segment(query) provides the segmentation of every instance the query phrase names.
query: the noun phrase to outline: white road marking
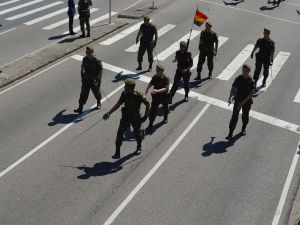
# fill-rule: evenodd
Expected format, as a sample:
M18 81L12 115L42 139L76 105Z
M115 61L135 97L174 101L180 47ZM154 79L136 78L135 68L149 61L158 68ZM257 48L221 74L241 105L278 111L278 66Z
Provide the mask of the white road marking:
M7 30L0 33L0 35L4 34L16 29L17 28L13 28L8 30Z
M47 19L53 17L62 13L67 12L68 8L64 8L59 10L58 10L52 13L39 17L24 23L24 24L29 25L31 25Z
M67 19L65 19L55 23L42 28L42 29L47 30L51 30L60 26L69 22L69 21L68 17ZM96 8L91 8L90 11L91 14L99 10ZM74 20L77 20L79 17L78 13L74 18Z
M2 3L0 3L0 7L3 6L14 3L22 0L12 0Z
M300 4L290 3L286 3L286 4L295 6L300 7Z
M290 187L294 174L297 164L299 158L300 146L300 140L297 147L295 155L294 155L292 163L284 186L283 189L278 205L274 216L273 219L272 225L278 225L280 220L283 209L288 193Z
M187 41L190 35L190 32L189 32L181 38L166 49L162 51L162 52L157 55L159 61L163 61L173 54L178 50L179 50L179 43L182 41ZM200 34L200 31L194 30L193 29L191 36L190 41L192 40Z
M209 108L210 104L206 104L200 112L194 119L191 123L177 139L167 151L147 174L138 184L130 193L125 199L110 216L105 222L103 225L109 225L113 223L113 222L116 218L123 210L128 204L142 188L147 182L154 174L167 159L181 142L190 131L204 114L207 110Z
M218 50L229 38L221 36L218 37L219 42L218 45ZM197 67L199 56L199 54L197 54L193 59L193 67L190 69L193 70L197 68Z
M294 99L294 102L300 103L300 87Z
M122 31L110 38L106 40L101 42L100 44L103 45L110 45L124 38L135 31L139 29L141 24L144 22L142 21Z
M233 60L221 73L217 78L221 80L229 80L237 71L248 58L249 58L254 47L254 45L252 44L248 44Z
M105 20L109 18L109 13L108 13L104 15L95 19L90 21L90 24L91 26L101 21ZM80 26L78 26L74 28L73 31L76 32L80 31ZM112 17L113 16L119 13L117 12L111 12ZM68 31L67 31L62 34L67 34L70 32Z
M158 31L158 37L160 37L167 33L167 32L171 30L175 27L177 26L172 24L168 24L166 25L160 29ZM131 52L137 52L139 47L139 45L137 44L135 44L131 46L124 51Z
M28 2L14 7L4 10L0 11L0 15L2 15L16 10L32 5L43 1L45 0L33 0L35 1Z
M34 9L21 14L16 15L8 18L5 20L14 20L24 17L28 15L35 14L33 13L39 12L44 10L58 5L63 3L65 2L59 1L52 3L48 5Z
M283 66L285 62L286 62L290 55L290 53L288 52L284 52L280 51L278 55L276 56L274 60L273 65L269 70L269 75L267 80L266 81L266 87L260 89L260 91L266 91L270 86L273 80L275 80L276 77ZM261 84L263 81L263 77L262 75L258 81L258 84Z
M280 119L271 116L252 110L251 110L249 114L249 116L256 119L271 125L275 126L300 134L300 126ZM205 102L210 104L227 110L231 110L232 111L233 109L232 104L229 108L227 102L211 97L203 95L199 93L192 91L189 92L189 97L196 99L200 101ZM121 71L128 76L131 76L137 79L146 83L149 83L151 79L149 77L137 74L136 73L116 66L103 62L102 63L104 68L111 71L118 73ZM82 56L74 55L76 56L72 56L72 58L80 61L82 60ZM176 92L183 95L185 94L183 89L180 89ZM172 86L172 84L169 85Z
M290 20L284 19L277 17L275 17L267 15L253 11L248 10L240 8L235 6L236 7L231 6L227 6L223 4L218 3L206 0L198 0L200 1L208 3L217 5L223 7L229 8L235 10L246 12L253 14L258 15L269 18L277 20L286 22L295 24L300 25L300 22L298 22Z
M83 113L77 117L70 123L66 125L43 142L37 146L25 155L18 160L2 171L0 173L0 178L1 178L24 161L32 155L50 142L65 131L77 122L78 120L79 119L86 115L91 109L95 108L96 104L95 104L88 110ZM109 98L112 96L124 87L124 84L123 84L109 94L106 96ZM101 103L105 102L107 100L106 98L102 98ZM60 64L62 62L61 60Z
M122 10L122 11L126 11L128 9L136 5L143 0L138 0L138 1L129 6Z

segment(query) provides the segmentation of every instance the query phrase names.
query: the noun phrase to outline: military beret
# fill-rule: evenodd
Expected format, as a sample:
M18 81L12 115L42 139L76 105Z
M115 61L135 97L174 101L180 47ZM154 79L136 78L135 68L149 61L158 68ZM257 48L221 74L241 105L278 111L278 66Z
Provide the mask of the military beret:
M264 28L264 31L266 31L270 33L272 31L270 29L266 28Z
M87 50L94 52L94 48L90 46L87 46L86 49Z
M126 78L128 79L125 79L124 83L128 85L135 85L135 80L131 78Z
M206 23L208 26L212 26L212 24L208 21L206 21Z
M144 20L150 20L150 17L146 15L144 16Z
M164 70L164 66L160 64L158 64L157 67L157 69Z
M243 68L247 68L250 72L251 70L251 69L250 65L246 64L245 65L244 63Z
M180 46L187 47L187 42L183 41L181 41L180 44Z

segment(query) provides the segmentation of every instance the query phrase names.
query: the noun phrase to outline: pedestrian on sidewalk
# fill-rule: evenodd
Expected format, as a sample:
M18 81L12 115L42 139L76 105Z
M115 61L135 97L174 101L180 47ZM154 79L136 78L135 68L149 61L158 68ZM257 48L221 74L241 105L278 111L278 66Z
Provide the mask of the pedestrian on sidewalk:
M174 82L172 87L169 93L169 104L172 104L172 100L179 86L181 79L183 79L185 92L185 96L184 100L187 102L188 101L189 85L190 78L191 74L190 69L191 69L193 65L193 61L191 53L187 51L188 46L186 41L181 41L180 44L180 49L176 52L174 60L171 62L177 62L177 67L176 72L174 78Z
M103 69L101 60L97 59L94 55L94 50L93 48L88 46L86 49L86 56L83 58L81 68L81 73L82 83L80 96L79 101L79 107L73 111L80 114L82 113L84 104L86 103L89 95L90 89L91 89L97 101L97 104L96 109L100 109L101 107L101 95L100 88L102 77L102 73Z
M270 32L271 32L268 28L264 28L264 35L263 37L258 39L251 54L251 58L252 60L254 54L257 49L259 49L259 52L255 54L256 58L256 65L254 73L255 87L254 92L258 92L257 86L257 82L259 78L262 67L263 65L264 69L263 74L264 78L263 80L262 87L266 87L266 81L268 77L269 73L269 67L272 66L274 58L275 47L275 43L270 37Z
M168 115L169 111L168 102L168 95L170 80L164 73L164 66L159 64L156 68L156 73L152 78L146 90L145 95L147 95L149 89L153 86L153 90L151 91L152 99L149 118L149 124L148 128L150 132L153 132L153 125L155 118L156 118L159 105L162 104L164 117L163 122L165 125L168 121Z
M74 35L77 34L73 31L73 27L74 17L76 13L75 2L75 0L68 0L68 12L67 12L69 19L69 33L70 35Z
M227 140L231 140L235 128L238 121L239 113L242 108L242 122L243 122L241 134L244 136L246 135L246 127L249 121L249 112L253 103L252 97L252 93L254 88L254 81L250 75L249 74L251 70L250 66L246 64L244 64L242 70L242 75L239 75L233 82L228 101L229 105L231 104L232 100L233 97L234 99L234 103L232 116L229 125L229 133L227 137L226 138Z
M79 0L78 3L78 11L79 15L80 27L82 33L80 37L81 38L90 37L90 12L89 7L92 6L92 1L90 0ZM85 25L86 23L87 35L85 35L85 34Z
M197 67L197 75L195 79L196 80L201 80L201 76L202 68L206 58L207 58L207 62L209 73L207 78L212 79L212 73L214 66L213 58L217 55L218 43L218 36L216 32L212 31L212 25L210 22L206 22L205 26L205 30L202 30L200 35L199 46L199 52L200 50L199 57Z
M141 154L142 148L142 141L141 124L146 121L148 116L149 110L149 103L144 96L135 90L135 80L131 78L127 78L125 81L125 89L122 93L117 103L113 106L111 110L106 113L103 117L103 119L107 120L113 112L117 110L120 106L124 105L122 109L122 115L119 126L117 134L116 143L116 151L112 158L116 159L120 159L120 148L122 144L123 140L123 136L127 128L131 125L133 128L135 136L137 143L137 148L136 153L137 155ZM142 102L146 107L145 113L142 118L140 114L140 109Z
M140 40L140 45L139 47L137 60L138 62L138 66L136 70L142 70L142 65L143 57L146 50L148 55L149 66L148 71L152 71L153 57L153 49L155 48L158 38L158 36L156 26L151 23L150 22L150 17L148 16L144 16L144 22L140 27L139 31L136 38L136 45ZM153 41L153 37L155 38Z

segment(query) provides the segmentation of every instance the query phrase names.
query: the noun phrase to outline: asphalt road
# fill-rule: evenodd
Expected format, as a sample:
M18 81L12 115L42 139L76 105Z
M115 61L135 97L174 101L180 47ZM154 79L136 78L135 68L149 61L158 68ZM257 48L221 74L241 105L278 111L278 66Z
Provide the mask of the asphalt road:
M120 161L111 159L120 115L119 110L106 121L100 121L103 114L110 109L120 96L126 73L137 78L137 90L144 91L153 72L138 76L133 73L137 65L136 53L124 51L134 43L136 31L109 46L98 43L114 37L118 32L94 44L95 53L104 63L102 89L109 96L110 102L103 98L102 110L89 110L96 102L91 94L82 116L78 118L73 112L77 105L80 89L80 56L84 55L84 49L31 79L9 90L0 92L0 127L0 224L7 225L99 224L142 225L156 224L167 225L270 225L286 224L299 179L299 170L297 149L299 144L300 106L296 100L300 85L299 52L300 18L296 11L300 8L295 1L286 1L279 7L266 11L272 4L258 0L245 1L233 6L218 0L198 1L162 0L157 2L159 9L151 17L158 29L170 24L177 25L159 39L156 50L160 58L162 52L189 32L196 7L208 15L215 31L226 40L219 50L212 79L198 84L192 81L196 74L192 74L190 100L187 104L183 102L182 88L174 98L168 125L161 125L162 115L156 119L156 131L151 135L147 135L143 143L143 153L139 156L133 155L136 145L131 132L126 133ZM254 99L250 121L245 138L238 135L241 125L239 120L233 143L223 139L227 134L231 111L226 103L233 80L240 73L242 62L238 60L238 70L227 80L217 79L248 44L255 44L256 39L261 36L264 26L272 29L271 36L276 43L276 55L278 59L273 68L270 87ZM162 61L166 68L166 74L173 78L176 64L171 63L174 53ZM193 56L197 55L198 34L191 42L190 49ZM254 68L254 61L247 57L246 61ZM205 65L203 72L204 77L208 70ZM145 58L144 68L149 67ZM295 167L291 166L294 159Z

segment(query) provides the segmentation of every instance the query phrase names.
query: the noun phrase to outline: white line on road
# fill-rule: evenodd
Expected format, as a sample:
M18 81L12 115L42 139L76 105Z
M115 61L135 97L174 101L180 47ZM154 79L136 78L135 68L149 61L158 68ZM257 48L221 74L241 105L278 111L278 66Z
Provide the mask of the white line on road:
M113 223L113 222L116 218L123 210L128 204L142 188L147 182L154 174L167 159L181 142L190 131L204 114L207 110L209 108L210 104L206 104L200 112L194 119L191 123L177 139L167 151L147 174L138 184L125 199L110 216L105 222L103 225L109 225Z
M0 15L2 15L16 10L32 5L43 1L45 0L33 0L35 1L28 2L14 7L4 10L0 11Z
M217 78L221 80L229 80L237 71L242 65L248 59L251 54L252 50L253 50L254 46L253 44L248 44L233 60L222 72Z
M59 10L58 10L52 13L39 17L24 23L24 24L29 25L31 25L47 19L53 17L62 13L67 12L68 8L64 8Z
M173 54L178 50L179 50L179 43L182 41L187 41L190 35L190 33L188 33L181 38L166 49L162 51L162 52L157 55L159 61L163 61ZM191 35L190 40L192 40L200 34L200 31L194 30L192 30L192 34Z
M17 28L13 28L8 30L7 30L0 33L0 35L4 34L16 29Z
M12 0L2 3L0 3L0 7L3 6L14 3L22 0Z
M95 19L90 21L90 24L91 26L97 23L107 19L109 18L109 13L108 13L104 15ZM74 32L78 32L80 30L80 26L78 26L73 29ZM117 12L111 12L111 16L113 16L119 13ZM67 34L70 32L68 31L67 31L62 34Z
M295 6L300 7L300 4L290 3L286 3L286 4Z
M200 1L208 3L217 5L223 7L229 8L235 10L237 10L250 13L273 19L286 22L295 24L300 25L300 22L298 22L290 20L284 19L277 17L275 17L267 15L253 11L248 10L236 7L236 6L234 7L230 6L226 6L226 5L210 1L206 0L198 0Z
M65 131L77 122L77 121L88 113L89 113L91 109L92 109L97 105L95 104L88 110L83 113L77 117L70 123L63 127L58 131L51 136L43 142L37 146L25 155L18 160L2 171L0 173L0 178L1 178L6 174L16 167L32 155L54 139ZM124 87L124 84L123 84L120 86L109 94L108 93L107 98L102 98L101 103L105 102L105 101L116 93ZM63 61L59 62L62 63Z
M221 36L218 37L219 42L218 45L218 50L229 38ZM197 54L193 59L193 67L190 69L192 70L197 68L198 61L199 57L199 54Z
M34 9L21 14L16 15L8 18L5 20L14 20L24 17L28 15L35 14L33 13L39 12L44 10L58 5L63 3L65 2L59 1L52 3L48 5Z
M144 22L142 21L122 31L110 38L106 40L101 42L100 44L103 45L110 45L122 39L132 33L140 28L140 25Z
M297 164L299 158L300 146L300 140L297 147L295 155L294 155L292 163L283 189L278 205L273 219L272 225L278 225L280 220L283 209L288 193L290 187L294 174Z
M42 29L47 30L51 30L60 26L69 22L69 21L68 17L67 19L62 20L55 23L42 28ZM99 10L96 8L92 8L91 10L90 8L90 13L93 13ZM79 17L78 13L74 18L74 20L77 20Z
M172 24L168 24L166 25L160 29L158 31L158 37L160 37L167 33L167 32L171 30L175 27L177 26ZM137 52L139 47L139 45L137 44L135 44L131 46L124 51L131 52Z
M276 56L274 60L273 65L270 69L269 72L269 76L267 80L266 81L266 87L260 89L260 91L265 91L269 88L271 84L275 79L279 72L283 66L285 62L286 62L290 55L290 53L288 52L284 52L280 51L278 55ZM258 84L261 84L263 81L263 76L261 76L258 82Z
M256 119L271 125L275 126L300 134L300 126L268 115L252 110L251 109L249 116ZM232 105L229 108L227 102L211 97L192 91L190 91L189 94L190 97L195 99L199 101L205 102L218 107L228 110L233 110ZM140 75L133 72L113 65L103 62L102 63L104 68L111 71L118 73L121 71L128 76L131 76L141 81L148 83L150 82L151 78L150 78L146 76ZM71 58L81 61L83 57L79 55L75 55ZM182 88L177 91L177 93L184 95L185 93L183 89ZM171 83L170 86L172 85Z
M294 99L294 102L300 103L300 87Z

